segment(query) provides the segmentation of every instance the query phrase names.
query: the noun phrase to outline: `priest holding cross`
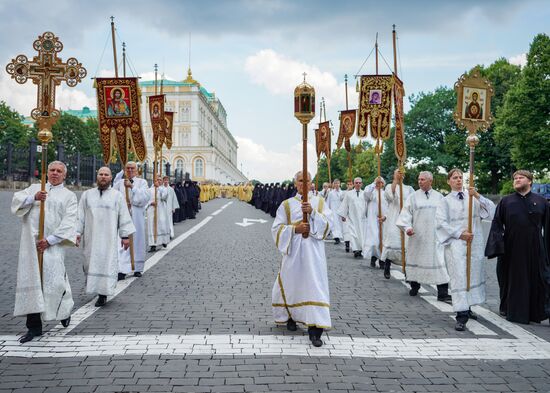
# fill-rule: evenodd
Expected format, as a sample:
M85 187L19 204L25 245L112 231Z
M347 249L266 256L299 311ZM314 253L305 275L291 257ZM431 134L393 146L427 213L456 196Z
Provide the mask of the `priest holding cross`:
M19 340L22 344L42 334L42 321L60 320L65 328L69 325L73 302L69 282L65 273L64 260L64 246L74 245L76 240L75 228L77 207L77 199L74 193L64 188L63 182L68 171L64 163L55 161L47 165L47 145L52 139L51 126L60 118L60 112L55 109L55 89L64 80L70 88L76 86L86 75L86 69L74 58L69 58L65 64L56 55L64 48L61 42L52 32L46 32L33 42L33 48L39 52L30 62L26 55L19 55L7 65L6 70L20 85L30 79L38 86L37 105L30 114L39 127L38 138L42 144L41 175L41 185L34 184L22 191L15 193L12 202L12 212L22 218L23 222L18 265L16 297L14 315L26 315L28 332ZM46 184L46 167L49 181Z

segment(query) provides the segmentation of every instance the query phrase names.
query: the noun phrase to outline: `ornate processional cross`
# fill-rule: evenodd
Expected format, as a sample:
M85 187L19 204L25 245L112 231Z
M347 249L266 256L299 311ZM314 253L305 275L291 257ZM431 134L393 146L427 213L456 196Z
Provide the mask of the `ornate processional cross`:
M70 58L64 63L56 56L64 48L61 42L52 32L46 32L33 42L33 47L39 53L30 60L24 55L19 55L6 66L6 70L17 83L24 84L29 78L37 87L37 106L31 112L32 118L38 122L40 131L50 129L60 116L60 112L55 109L55 89L64 80L69 87L74 87L86 77L87 71L76 58ZM51 132L48 139L47 144L51 139Z

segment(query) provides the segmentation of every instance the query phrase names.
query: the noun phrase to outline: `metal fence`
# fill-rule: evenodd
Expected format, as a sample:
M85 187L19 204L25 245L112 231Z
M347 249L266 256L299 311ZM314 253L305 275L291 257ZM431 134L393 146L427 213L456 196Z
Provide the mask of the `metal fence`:
M0 146L0 180L17 181L27 182L31 183L40 179L39 169L41 168L41 146L36 140L31 140L27 148L17 147L10 143ZM96 180L96 172L103 164L102 158L97 156L84 156L79 152L72 154L65 154L65 150L63 144L58 144L54 146L49 146L48 157L48 161L57 160L64 162L67 167L67 171L66 184L78 186L92 186ZM121 166L119 162L109 164L114 175L121 170Z
M10 143L0 146L0 180L27 182L31 183L40 180L41 156L41 145L35 140L31 140L26 148L17 147ZM67 167L67 176L65 182L69 185L90 187L95 184L97 170L104 165L102 157L98 156L85 156L78 152L71 154L66 154L63 144L51 144L48 150L48 161L57 160L64 162ZM163 176L169 176L171 182L178 182L189 178L189 173L178 170L172 171L168 162L163 169ZM153 168L145 162L141 168L142 177L152 184ZM121 170L120 162L108 164L114 176Z

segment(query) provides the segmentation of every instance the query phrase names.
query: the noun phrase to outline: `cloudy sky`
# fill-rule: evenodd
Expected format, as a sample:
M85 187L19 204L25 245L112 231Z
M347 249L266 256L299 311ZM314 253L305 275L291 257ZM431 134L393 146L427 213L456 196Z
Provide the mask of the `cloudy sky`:
M189 37L191 33L191 65L195 79L218 96L227 110L229 128L239 143L238 160L246 176L266 181L289 178L300 165L300 126L293 116L292 99L293 89L301 81L304 70L316 89L318 98L325 97L328 119L338 126L338 110L344 109L344 74L350 75L350 108L357 105L354 77L371 51L378 31L381 52L380 73L391 72L386 63L393 64L391 37L392 24L397 24L399 53L398 67L408 95L432 90L441 85L451 86L462 73L476 64L488 64L502 56L520 65L534 35L550 30L550 2L546 0L461 0L386 1L274 0L158 0L154 2L138 0L122 2L99 0L6 1L0 0L0 63L6 64L18 53L33 55L32 42L43 31L53 31L64 42L63 59L74 55L88 68L89 77L112 74L112 53L110 45L110 15L115 16L118 38L127 43L129 60L138 75L149 76L156 62L169 78L185 79L188 63ZM27 116L35 101L33 86L21 86L10 80L5 72L0 72L0 98ZM74 89L58 88L57 106L63 109L79 109L84 105L95 106L95 95L90 78ZM371 56L360 73L373 73L375 58Z

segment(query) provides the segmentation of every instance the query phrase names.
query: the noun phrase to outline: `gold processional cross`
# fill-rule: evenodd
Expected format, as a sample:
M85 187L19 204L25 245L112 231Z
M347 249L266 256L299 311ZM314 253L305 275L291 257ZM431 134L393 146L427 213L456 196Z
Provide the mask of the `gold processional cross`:
M47 159L47 146L53 137L50 129L60 117L60 113L55 107L55 89L64 80L69 87L74 87L86 77L87 71L76 58L70 58L64 63L56 56L64 48L61 42L52 32L46 32L33 42L33 48L39 53L30 60L24 55L19 55L6 66L6 70L17 83L24 84L29 78L37 87L37 106L31 111L31 117L37 122L39 131L37 136L42 145L41 176L41 190L45 192ZM41 201L40 210L39 233L38 240L44 239L44 215L45 202ZM38 251L38 258L40 274L42 279L42 271L43 253Z

